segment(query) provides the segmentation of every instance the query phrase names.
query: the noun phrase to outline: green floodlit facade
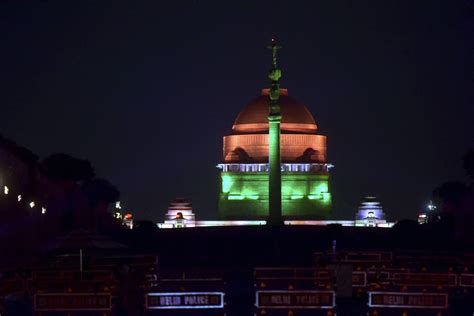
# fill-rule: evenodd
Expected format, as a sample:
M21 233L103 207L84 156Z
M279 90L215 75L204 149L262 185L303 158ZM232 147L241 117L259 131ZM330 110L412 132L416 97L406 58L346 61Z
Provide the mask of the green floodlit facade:
M280 88L281 71L277 65L277 52L281 48L273 38L269 48L272 52L272 66L268 75L271 84L269 89L263 89L261 95L248 104L239 114L232 128L232 134L224 137L223 156L223 163L218 165L221 170L221 189L219 201L219 212L222 220L266 220L271 225L281 225L286 220L318 220L330 218L331 208L331 195L329 189L329 170L332 165L326 163L326 137L317 133L317 126L312 115L305 105L289 96L288 90Z
M326 161L326 136L317 133L317 126L312 115L305 105L289 96L287 89L280 89L281 125L280 146L281 156L281 192L282 220L322 220L331 218L330 169L332 165ZM231 135L224 136L223 153L223 162L217 166L221 169L220 179L219 214L221 220L267 220L269 216L269 168L268 164L269 146L268 102L269 89L263 89L261 95L252 101L241 111L233 125Z
M222 219L230 220L245 219L260 220L268 218L268 206L269 202L268 187L268 172L221 172L221 190L219 204L220 215ZM328 185L329 175L320 173L310 172L288 172L282 171L282 215L284 220L307 220L326 219L330 217L331 209L331 196Z

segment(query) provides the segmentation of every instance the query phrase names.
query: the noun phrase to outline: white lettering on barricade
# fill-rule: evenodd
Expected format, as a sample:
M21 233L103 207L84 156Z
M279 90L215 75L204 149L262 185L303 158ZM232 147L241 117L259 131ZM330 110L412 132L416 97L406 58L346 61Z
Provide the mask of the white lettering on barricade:
M446 309L448 306L448 294L444 293L424 293L402 292L369 292L369 307L388 308L406 308L429 309Z
M209 304L209 300L207 295L192 295L194 296L186 295L188 296L184 296L184 305L207 305Z
M181 305L181 297L177 296L161 296L163 297L159 297L160 303L160 305L164 306L168 306Z
M224 292L185 292L163 293L157 292L155 293L146 293L146 309L199 309L224 308Z
M111 297L110 293L37 293L34 297L34 310L38 312L69 312L92 311L109 311L112 309L111 304Z
M335 291L288 291L268 290L256 291L256 308L276 309L280 308L303 309L331 309L335 307Z

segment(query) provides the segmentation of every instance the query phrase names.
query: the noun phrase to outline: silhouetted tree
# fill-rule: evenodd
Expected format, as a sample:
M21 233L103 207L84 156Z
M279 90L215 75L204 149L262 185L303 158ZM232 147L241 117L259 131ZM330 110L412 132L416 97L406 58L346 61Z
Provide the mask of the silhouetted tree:
M42 164L49 178L56 181L72 181L76 182L87 181L93 178L95 174L94 170L90 162L86 160L75 158L69 155L62 153L57 153L49 156L43 160Z
M83 190L86 195L91 203L93 207L100 203L104 203L108 205L109 204L118 200L120 196L120 193L118 189L108 181L104 179L97 178L90 181L84 184Z
M433 197L441 206L441 211L454 211L460 207L467 194L468 190L467 186L462 182L456 181L451 182L447 182L443 184L436 188L433 192Z
M88 216L89 220L85 221L78 218L78 222L86 222L88 227L92 227L91 229L95 231L99 231L103 232L112 230L117 224L112 215L108 213L108 205L113 202L117 201L120 197L120 193L118 189L108 181L104 179L94 179L84 184L82 190L89 201L90 210Z
M157 232L158 228L157 228L156 224L151 221L146 220L142 220L140 221L136 221L134 224L134 232L135 230L137 234L145 235L149 235L154 233Z
M472 148L464 155L463 162L463 166L468 176L473 180L474 180L474 148Z
M395 239L397 244L409 245L413 242L413 238L418 234L420 226L417 221L406 219L398 221L392 228L391 231Z

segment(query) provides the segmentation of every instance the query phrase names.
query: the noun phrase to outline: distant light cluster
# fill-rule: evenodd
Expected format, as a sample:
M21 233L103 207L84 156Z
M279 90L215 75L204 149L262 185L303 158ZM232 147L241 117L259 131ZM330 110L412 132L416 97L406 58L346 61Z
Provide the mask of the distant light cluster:
M3 186L3 191L4 195L9 195L10 193L10 188L6 185ZM31 209L35 208L37 206L35 201L31 201L28 203L28 207ZM22 194L18 194L17 197L17 201L18 203L22 202L23 198L23 196ZM41 206L41 214L45 214L47 210L44 206Z

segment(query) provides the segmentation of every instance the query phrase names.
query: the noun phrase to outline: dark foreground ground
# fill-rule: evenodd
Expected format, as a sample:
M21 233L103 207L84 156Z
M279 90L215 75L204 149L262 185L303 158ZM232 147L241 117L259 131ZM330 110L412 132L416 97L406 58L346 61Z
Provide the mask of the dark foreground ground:
M29 255L19 255L17 259L2 258L2 315L33 315L35 307L34 298L39 293L99 293L106 289L111 296L111 311L74 313L70 315L211 315L317 315L401 315L448 315L461 316L474 314L474 298L472 288L459 283L459 276L474 273L474 249L471 243L458 239L447 227L423 227L407 222L390 229L341 227L336 225L321 227L288 226L284 227L231 227L160 230L144 225L133 230L112 234L107 239L86 232L70 233ZM328 290L337 293L336 307L331 309L255 309L255 299L257 290ZM195 292L216 291L225 293L225 307L221 309L146 310L144 298L147 293L180 292ZM369 291L445 293L449 296L449 309L370 309L367 305ZM440 280L406 286L382 279L382 272L393 273L397 271L420 273ZM353 284L350 275L339 272L345 269L366 273L379 271L362 286ZM295 268L331 270L331 277L322 281ZM256 269L264 267L285 268L271 272L261 279ZM75 274L66 271L79 271L79 248L83 251L83 273ZM451 274L456 276L456 285L449 285L444 277ZM37 311L37 315L69 315L66 311L50 313ZM378 259L377 254L391 256ZM93 271L103 271L110 274L98 274ZM348 295L347 284L352 287Z

